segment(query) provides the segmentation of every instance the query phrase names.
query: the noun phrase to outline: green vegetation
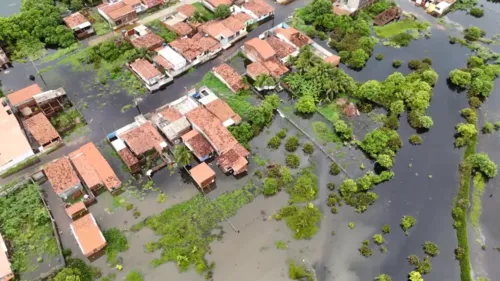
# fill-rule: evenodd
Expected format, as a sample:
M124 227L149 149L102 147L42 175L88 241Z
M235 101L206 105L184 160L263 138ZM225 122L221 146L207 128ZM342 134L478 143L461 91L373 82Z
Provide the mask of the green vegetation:
M384 56L383 54L379 53L375 56L376 60L382 61L380 60L383 60Z
M385 243L385 240L383 236L381 235L383 234L375 234L373 237L374 244L375 242L377 245L381 245Z
M231 15L231 11L229 6L222 4L220 5L219 5L215 8L214 13L215 18L220 19L224 19L230 16Z
M403 216L401 220L400 225L402 229L405 233L407 235L409 235L408 230L416 224L416 220L414 217L410 216Z
M280 220L284 218L288 227L294 232L293 237L296 239L310 239L317 233L319 229L318 224L321 219L321 213L318 208L311 203L308 203L306 206L299 208L293 205L286 206L280 209L280 211L274 215L275 219Z
M473 180L473 186L474 188L472 194L472 204L470 212L470 218L471 224L477 233L480 226L480 219L482 212L482 205L481 198L484 193L484 189L486 184L484 176L480 173L475 173Z
M482 129L482 133L485 134L491 134L495 131L493 123L489 122L486 122L483 128Z
M414 134L410 136L409 139L410 144L414 145L418 145L422 144L422 139L419 135L415 134Z
M423 249L425 253L426 254L432 257L438 256L440 252L438 247L435 243L428 241L426 241L423 245Z
M460 123L456 125L456 130L457 132L455 136L456 137L455 142L455 146L458 147L467 146L474 142L478 132L475 124L468 124Z
M267 144L268 147L272 149L278 149L281 144L281 140L278 136L274 136L270 138Z
M310 168L305 168L300 171L299 176L295 182L291 187L287 188L287 191L290 195L289 203L293 203L308 202L312 201L316 198L318 191L317 181L317 177Z
M407 259L410 265L418 266L416 265L420 264L420 258L419 260L418 256L412 254L407 257Z
M128 273L125 279L127 281L143 281L144 279L141 273L137 271L132 271Z
M203 6L203 4L199 2L196 2L191 5L193 5L195 9L195 13L192 18L193 21L198 22L205 22L216 19L213 13Z
M398 68L402 65L402 61L400 60L394 60L392 64L394 68Z
M232 216L244 205L249 203L260 193L260 189L256 187L250 182L244 188L223 194L211 202L201 195L197 195L191 199L165 210L158 215L149 218L145 221L145 225L155 231L157 235L162 236L155 242L151 242L146 245L147 251L152 252L158 250L162 250L161 257L153 260L153 266L157 266L170 261L175 262L181 271L185 271L189 269L191 265L195 265L197 271L201 273L208 270L208 264L204 258L209 249L209 244L216 239L217 235L213 234L218 224L228 217Z
M303 149L302 149L304 153L310 155L314 153L315 148L313 144L309 142L307 142L303 144Z
M288 249L288 247L287 242L280 240L278 241L276 241L275 244L277 249L284 250Z
M6 243L9 247L11 254L9 258L12 269L15 273L30 272L34 270L32 261L46 257L55 257L58 253L58 246L53 231L50 217L48 212L42 202L39 193L39 186L35 184L27 184L26 186L11 193L5 197L0 197L0 231Z
M382 233L385 234L389 234L391 230L390 231L390 226L386 224L384 224L381 229Z
M344 121L339 119L340 120L338 120L334 122L334 129L336 134L344 141L348 141L352 140L353 136L353 133L352 128L347 125Z
M315 281L314 272L315 271L307 269L305 266L296 264L293 260L289 260L288 264L289 266L289 270L288 274L290 279L294 280L298 280Z
M419 261L421 262L416 266L415 270L422 274L426 274L430 273L432 269L432 265L430 261L428 256L426 256L423 261Z
M75 107L68 110L59 112L57 114L50 118L50 121L57 131L61 133L62 137L68 136L72 133L86 125L85 120L81 114Z
M299 142L299 138L295 136L291 136L286 139L285 146L286 151L291 152L295 152L297 149L300 143Z
M469 14L474 17L479 18L484 16L484 10L482 8L476 7L474 7L470 9Z
M355 223L353 222L349 222L348 225L349 229L354 229L355 227Z
M378 128L368 133L363 141L360 146L371 158L377 159L381 155L387 155L393 158L398 150L402 146L402 142L399 136L396 131L386 128Z
M329 171L331 175L335 175L335 176L339 174L340 174L341 170L339 165L335 162L332 162L330 166L330 167Z
M398 21L382 26L375 26L374 30L377 36L383 39L389 39L390 45L403 46L408 46L412 40L418 38L418 32L426 30L430 27L430 23L418 21L413 19L406 19Z
M285 128L277 132L276 136L280 138L280 139L284 139L286 137L288 130Z
M147 26L151 28L154 32L165 40L165 42L169 43L177 39L177 35L176 33L171 31L163 25L159 19L158 19L149 23Z
M105 251L107 255L107 262L112 265L116 265L117 259L119 253L127 251L129 247L128 242L126 237L119 229L115 228L111 228L111 229L103 231L104 236L108 245L106 246Z
M409 274L409 279L407 280L412 281L424 281L424 280L421 276L421 274L417 271L411 271Z
M335 142L340 141L339 137L336 135L326 123L318 121L312 123L312 127L315 134L318 138L320 140L326 143L327 142Z
M174 154L175 162L182 167L185 167L191 163L193 157L189 149L184 145L179 145L175 146Z
M99 269L95 267L87 265L83 260L79 259L70 258L66 258L66 267L55 276L53 280L56 281L81 280L79 281L92 281L98 279L102 275Z
M256 79L254 83L254 86L261 89L268 89L274 87L276 84L276 82L273 77L267 74L260 74Z
M295 108L298 113L306 114L310 114L315 112L316 110L316 106L314 97L311 95L306 94L301 96L295 104Z
M372 250L369 246L369 242L368 240L364 240L362 243L362 246L358 249L361 255L365 257L370 257L372 254Z
M479 40L485 36L486 34L484 31L479 28L475 26L471 26L469 27L464 29L463 34L464 34L464 38L470 41L474 41Z
M361 213L367 210L368 206L372 205L378 198L377 194L371 191L373 188L373 186L387 180L391 179L394 175L394 173L389 171L383 171L378 175L372 172L373 171L368 171L365 175L355 180L351 179L347 179L343 181L339 188L339 191L346 204L355 208L357 212Z
M278 182L276 179L268 177L267 176L264 180L263 187L263 194L266 196L270 196L274 195L279 191L279 187Z
M35 155L11 167L1 174L0 173L0 178L5 178L18 172L24 169L34 165L40 161L39 157ZM6 187L4 185L3 188L0 188L0 190L4 188Z
M392 281L392 278L387 274L381 274L375 278L375 280L382 281Z
M294 169L298 168L300 165L300 158L295 154L287 154L286 157L285 162L287 167Z
M49 62L60 58L77 50L81 46L77 43L74 43L68 47L57 50L54 54L43 57L41 61L44 62ZM50 67L49 70L51 69Z
M467 123L472 124L476 124L477 120L477 114L475 110L471 108L465 108L461 110L461 116L465 118L467 122Z
M492 161L490 159L488 155L484 153L477 153L469 155L465 160L467 161L466 165L470 165L470 167L472 171L481 172L487 179L496 177L497 173L497 165Z
M111 32L111 28L109 24L96 10L92 9L87 15L88 19L92 22L92 26L97 36L100 36L108 33Z

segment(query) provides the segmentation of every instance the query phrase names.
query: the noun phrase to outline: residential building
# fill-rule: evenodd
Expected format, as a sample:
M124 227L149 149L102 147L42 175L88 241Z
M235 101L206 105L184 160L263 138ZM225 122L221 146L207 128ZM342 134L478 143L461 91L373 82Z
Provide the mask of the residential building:
M186 117L181 114L178 109L174 106L167 105L166 107L162 107L157 111L158 113L153 114L151 119L158 128L172 144L176 144L180 143L181 136L191 130L191 125L186 118Z
M170 47L180 54L193 66L206 61L214 57L222 50L221 45L218 41L213 38L206 36L201 33L197 33L191 38L179 38L170 43L169 42Z
M43 113L39 113L23 121L24 127L28 134L28 138L36 142L39 151L42 151L48 147L62 142L62 139L59 134L54 127Z
M254 20L256 22L262 21L274 15L274 8L263 0L247 0L240 5L235 5L232 7L233 11L242 12L251 16Z
M330 64L334 66L338 66L340 64L340 60L341 60L340 56L335 55L331 55L331 56L325 58L324 60L325 62Z
M87 208L84 202L83 201L79 201L79 202L73 204L65 209L66 212L69 217L73 220L77 218L86 213L87 213Z
M242 50L246 57L250 59L254 63L247 65L247 73L252 79L256 80L258 76L264 74L270 75L277 80L290 70L283 63L278 57L276 52L269 42L260 38L253 38L245 43Z
M134 47L139 49L143 48L151 51L156 49L162 46L164 42L163 38L152 32L150 29L143 25L139 25L127 31L123 34L124 38L130 42Z
M312 40L307 36L301 32L292 27L281 27L281 26L273 30L276 34L276 37L298 48L301 48L305 46L313 43L313 40Z
M1 47L0 50L0 67L1 69L5 69L11 66L10 60L9 59Z
M120 190L121 182L109 164L93 143L89 142L68 155L72 163L80 177L86 185L91 191L96 191L102 187L105 187L109 192L114 193Z
M82 195L82 186L79 178L69 160L66 156L55 160L46 166L45 166L43 170L55 193L60 197L65 200L70 196L76 199Z
M141 0L142 3L147 9L152 8L159 5L163 5L165 1L163 0Z
M190 18L194 15L195 11L196 11L194 6L190 4L185 4L176 8L176 11L177 13L185 18Z
M216 99L205 105L205 108L208 110L220 120L225 127L227 127L241 123L242 120L240 116L236 113L233 110L226 102L221 99Z
M290 57L294 57L298 56L299 52L299 49L291 44L288 43L284 41L273 35L266 38L265 41L269 44L276 54L277 58L282 62L280 63L286 63Z
M114 2L105 2L97 7L99 14L105 18L114 29L121 27L134 22L138 20L136 8L135 10L133 5L137 6L137 4L131 5L128 4L124 1L116 1ZM135 4L137 1L133 0Z
M6 98L0 98L0 141L0 174L12 167L28 159L34 155L33 151L17 119L8 104Z
M19 90L8 95L8 98L11 106L15 113L20 112L23 118L27 118L41 111L45 116L50 117L54 115L58 112L64 110L63 104L68 102L66 93L64 89L60 88L43 92L41 88L36 83L25 88Z
M133 73L141 79L148 90L153 91L157 90L164 86L169 82L172 81L172 77L167 77L163 74L151 63L145 59L138 59L133 62L129 64L129 66Z
M95 33L88 19L79 12L76 12L68 16L63 19L65 23L68 28L72 29L78 39L83 39L88 37Z
M92 214L88 213L74 221L69 225L73 234L83 255L89 258L96 254L106 247L107 243L94 218Z
M233 12L232 17L234 17L247 26L252 24L256 22L256 20L250 15L246 13L237 11L233 9ZM235 7L237 6L232 6Z
M215 20L203 24L199 28L202 32L217 40L220 44L223 49L226 49L230 47L232 42L236 39L236 33L225 25L224 25L222 21Z
M334 13L340 16L343 15L350 15L356 12L356 11L365 7L368 5L372 4L375 0L339 0L334 3L333 4L333 9Z
M161 21L164 26L181 37L192 35L195 31L187 22L186 24L187 19L191 17L194 13L194 6L187 4L181 6L176 9L177 12L172 14L168 16L163 20Z
M205 161L210 158L215 151L208 141L196 130L192 130L182 135L182 141L191 152L195 155L197 159L201 162Z
M234 1L232 0L202 0L202 4L211 11L213 12L218 6L223 5L230 7L233 5Z
M190 66L185 58L170 47L166 46L159 50L158 51L158 55L153 58L154 63L160 66L168 76L174 77L180 74L189 69Z
M43 92L41 88L37 84L33 84L7 95L9 101L12 108L16 110L22 111L23 108L28 107L33 107L37 105L33 98L36 95Z
M232 67L224 63L212 69L212 73L220 80L234 93L236 93L241 90L248 89L249 87L243 80L242 76L237 73Z
M238 143L232 148L226 151L219 156L217 163L224 173L233 173L233 175L238 175L243 173L247 171L248 162L246 158L249 153L242 145Z
M11 265L8 258L8 250L5 242L3 239L2 235L0 233L0 280L3 281L8 281L14 279L14 273L12 272Z
M204 162L201 163L194 167L189 171L194 181L195 181L199 188L204 189L206 188L215 182L216 175L214 171Z
M249 40L244 44L243 49L244 55L254 62L257 61L263 62L271 59L276 57L276 53L269 43L257 37L256 37Z

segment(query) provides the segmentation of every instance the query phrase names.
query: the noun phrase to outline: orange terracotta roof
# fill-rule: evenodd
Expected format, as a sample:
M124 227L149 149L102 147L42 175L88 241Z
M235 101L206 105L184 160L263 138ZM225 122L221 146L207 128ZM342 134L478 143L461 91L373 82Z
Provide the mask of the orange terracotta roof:
M15 106L19 105L33 98L33 96L37 94L42 93L42 89L36 84L33 84L29 86L14 92L8 95L7 97L12 105Z
M269 43L263 40L256 37L255 37L245 42L245 46L249 46L254 48L264 60L266 60L276 55L276 53Z
M193 179L200 187L204 188L205 187L200 185L204 182L214 177L215 177L215 172L204 162L202 162L190 170L190 173Z
M270 5L268 4L264 1L255 1L249 0L251 1L246 2L242 5L245 9L249 10L255 14L259 18L267 14L270 14L274 12L274 8Z
M96 222L92 214L89 213L74 221L71 225L72 231L83 254L88 257L100 250L104 248L107 244L105 239Z
M168 27L171 31L175 32L178 36L186 36L192 33L193 31L192 27L188 24L185 22L179 22L177 23L172 25L168 25Z
M234 150L241 156L246 158L247 157L250 155L249 151L241 144L240 143L236 143L233 147Z
M193 5L189 4L185 4L176 8L176 11L181 14L189 18L193 16L195 12L195 9Z
M291 42L292 43L299 48L303 47L304 46L313 42L310 38L299 31L292 27L287 27L289 28L279 28L275 30L276 33L281 35Z
M228 120L237 116L239 114L236 114L233 110L226 102L221 99L216 99L204 106L222 122L224 122Z
M296 51L297 51L296 47L295 47L284 41L275 36L271 36L265 39L265 40L272 48L276 53L279 58L282 59L290 55Z
M209 4L216 8L217 7L220 5L226 5L230 7L231 5L232 7L233 1L231 0L206 0Z
M132 45L134 45L134 47L139 48L149 49L155 46L161 45L164 41L163 38L156 34L152 32L149 32L144 35L131 40Z
M154 149L160 152L164 149L160 145L164 140L163 138L156 129L150 122L148 122L140 126L132 129L120 135L121 138L124 139L130 149L137 155L141 155L149 150Z
M242 76L235 71L232 67L227 64L222 64L218 66L213 68L212 71L217 74L228 84L229 84L230 88L233 92L238 92L238 91L243 89L247 89L249 86L243 82Z
M98 6L98 10L99 9L105 14L113 20L116 20L127 15L132 13L136 13L132 6L128 5L121 1L113 4L109 4L105 3Z
M194 154L200 159L214 152L213 148L210 144L199 132L195 130L192 130L187 133L181 136L183 142L190 146L190 147L193 151Z
M201 30L210 36L214 38L215 38L221 35L226 38L227 38L234 35L235 33L236 32L230 29L225 25L224 25L222 21L211 21L204 24L200 27Z
M270 72L262 63L258 62L254 62L250 64L248 64L246 70L248 75L254 79L254 80L257 79L258 76L265 74L269 75L271 74Z
M159 76L161 76L161 73L154 67L155 66L145 59L138 59L132 63L131 62L130 67L134 70L140 75L146 79L150 79Z
M180 38L173 41L169 45L182 55L189 61L191 61L205 52L210 51L215 51L221 48L219 42L211 37L205 36L201 33L197 33L191 38Z
M275 60L270 60L266 61L263 63L266 68L270 71L273 78L278 78L280 77L289 71L289 70L285 65L281 64L282 63L276 60L278 59L273 59Z
M338 66L340 63L340 59L341 59L340 57L335 55L332 55L324 59L325 62L331 64L335 66Z
M49 164L43 169L45 174L47 178L51 184L56 194L60 194L72 187L73 187L81 183L70 162L65 156L54 161Z
M60 136L56 130L47 118L43 113L39 113L23 121L24 126L38 143L38 144L42 146L47 144L52 141L60 138Z
M63 19L66 25L71 29L76 27L87 22L89 22L79 11L68 16Z
M183 115L174 107L168 107L159 112L167 121L172 122L173 122L181 118L182 118Z
M234 17L240 21L244 23L246 23L248 21L254 19L251 16L246 13L240 12L236 13L231 16Z
M234 149L228 149L230 150L224 152L219 156L218 161L218 165L225 171L232 169L236 173L239 171L248 164L248 161Z
M141 0L123 0L124 3L128 5L132 6L136 5L141 4Z
M87 158L85 154L84 154L78 149L68 155L76 170L79 174L86 186L92 190L96 189L103 183L98 174L96 170Z
M125 148L117 152L119 154L121 158L128 167L132 167L133 166L139 162L138 160L128 148Z
M174 67L171 63L162 56L160 55L158 55L154 57L153 60L164 68L164 69L169 70L173 69Z
M246 27L246 21L243 21L237 17L236 17L233 15L221 21L223 25L230 29L233 32L238 32Z
M77 214L81 212L85 212L87 209L83 201L82 201L75 203L65 209L69 217L72 218Z
M352 13L346 7L342 7L334 4L333 7L333 12L338 16L346 15L350 15Z

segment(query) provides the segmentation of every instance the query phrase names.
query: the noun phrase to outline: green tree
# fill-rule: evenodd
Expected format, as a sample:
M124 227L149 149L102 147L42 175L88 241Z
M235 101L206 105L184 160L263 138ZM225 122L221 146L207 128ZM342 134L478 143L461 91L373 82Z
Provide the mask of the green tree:
M375 234L373 237L373 241L378 245L383 245L381 244L385 243L385 241L384 236L383 238L382 234Z
M184 167L191 163L192 157L192 155L188 148L184 145L177 145L174 152L175 162L183 167Z
M430 129L433 125L433 121L431 117L429 116L422 116L420 119L421 128Z
M484 62L482 58L473 55L468 58L468 62L467 64L468 68L473 68L480 67L484 65Z
M64 268L55 276L54 281L80 281L80 278L81 274L79 270L75 268Z
M390 108L390 112L393 114L398 115L404 112L405 110L405 106L403 101L402 100L398 100L392 103L391 102Z
M416 224L416 220L414 217L410 216L403 216L401 220L400 225L404 232L408 235L408 230Z
M278 191L278 182L276 179L268 177L267 176L264 180L263 187L263 194L266 196L271 196L277 193Z
M128 273L125 280L128 281L143 281L144 279L141 273L137 271L132 271Z
M360 69L364 67L367 60L368 60L369 56L369 55L365 50L361 49L358 49L351 53L351 54L347 62L347 63L351 68L356 69Z
M272 87L276 85L276 83L274 79L269 75L265 74L260 74L255 81L254 86L255 86L262 89L266 89L266 87Z
M249 142L254 136L254 132L251 125L247 122L245 121L240 124L235 126L231 126L228 128L231 133L240 143L245 144Z
M290 136L292 137L287 138L285 144L285 148L288 152L292 152L296 151L298 146L299 146L299 138L295 136Z
M475 26L472 26L467 28L462 32L464 33L464 37L468 40L473 41L477 40L485 36L486 33L482 30L479 28Z
M489 156L485 153L476 153L467 157L466 160L471 166L472 168L477 170L483 173L486 177L490 178L494 178L497 174L497 166L494 162L490 160Z
M340 186L339 190L342 196L344 197L348 197L357 192L358 190L357 185L355 181L351 179L346 179Z
M417 271L411 271L409 274L409 281L424 281L424 280L421 276L421 274Z
M423 249L426 254L433 257L434 257L440 254L439 247L434 243L429 241L425 241L423 245Z
M392 281L392 278L387 274L381 274L375 278L375 280L380 281Z
M84 7L83 2L82 0L71 0L70 4L70 8L74 11L78 11L82 9Z
M464 88L471 84L471 80L472 78L470 73L459 69L454 69L456 70L452 70L449 74L450 81L455 85L461 88Z
M304 95L300 97L295 105L295 108L299 113L308 114L315 112L316 108L314 97L313 97L309 95Z
M469 12L471 16L473 16L477 18L483 17L484 15L484 10L478 7L475 7L471 8Z
M219 19L224 19L230 16L231 14L230 8L228 5L222 4L216 7L214 11L214 16Z
M438 75L434 70L425 70L421 75L421 79L426 82L430 85L433 86L435 85L437 81L439 76Z
M339 119L340 120L335 121L334 125L335 131L335 132L339 134L343 140L347 141L351 140L353 135L352 128L347 125L344 121Z
M379 155L378 156L376 162L381 166L388 169L392 167L393 165L394 164L392 159L391 156L385 154L381 154Z

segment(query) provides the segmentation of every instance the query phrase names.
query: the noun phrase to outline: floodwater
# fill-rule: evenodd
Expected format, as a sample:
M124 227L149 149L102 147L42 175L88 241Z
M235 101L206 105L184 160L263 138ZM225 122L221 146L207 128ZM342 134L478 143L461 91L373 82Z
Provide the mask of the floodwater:
M0 7L2 7L0 10L0 17L3 17L10 16L20 11L21 4L21 0L0 0Z

